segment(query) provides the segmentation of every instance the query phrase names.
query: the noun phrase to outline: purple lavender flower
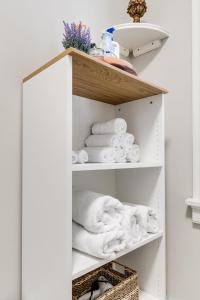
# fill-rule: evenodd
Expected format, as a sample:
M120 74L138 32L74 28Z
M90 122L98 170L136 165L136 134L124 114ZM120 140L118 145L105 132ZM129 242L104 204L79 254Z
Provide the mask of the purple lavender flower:
M66 48L73 47L85 52L88 53L90 48L91 42L91 38L90 29L88 28L80 22L79 24L71 23L72 24L66 23L64 20L64 29L65 31L63 35L64 37L62 43L65 49Z

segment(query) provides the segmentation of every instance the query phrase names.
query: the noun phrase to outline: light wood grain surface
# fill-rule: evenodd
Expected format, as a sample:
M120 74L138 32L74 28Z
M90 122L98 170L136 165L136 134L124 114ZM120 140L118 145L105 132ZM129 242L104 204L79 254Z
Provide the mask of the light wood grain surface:
M166 89L143 80L136 76L130 74L82 52L73 48L69 48L29 75L24 78L23 82L26 82L50 66L66 56L71 55L73 59L73 94L79 96L115 105L156 95L169 92Z

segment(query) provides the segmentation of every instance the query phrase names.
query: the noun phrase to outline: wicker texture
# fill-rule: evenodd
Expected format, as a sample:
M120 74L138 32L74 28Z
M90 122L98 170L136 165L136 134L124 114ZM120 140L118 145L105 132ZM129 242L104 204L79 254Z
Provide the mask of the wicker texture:
M139 289L137 280L138 276L136 272L115 262L110 263L87 274L73 281L73 300L78 300L78 298L87 293L90 289L93 282L97 280L100 276L104 276L114 286L113 288L97 298L99 300L139 300ZM124 274L121 273L113 269L113 263L117 266L124 269Z

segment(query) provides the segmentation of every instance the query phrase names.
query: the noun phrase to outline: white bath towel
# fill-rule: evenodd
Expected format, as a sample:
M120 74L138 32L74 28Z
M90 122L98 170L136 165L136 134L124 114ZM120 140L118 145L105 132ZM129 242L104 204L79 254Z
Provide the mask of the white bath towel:
M146 206L138 205L137 208L138 221L141 226L148 232L146 233L154 233L154 234L159 232L159 225L157 217L155 210L151 208Z
M129 206L134 207L136 208L137 220L138 224L148 233L154 233L154 234L159 232L159 223L157 217L156 211L152 208L147 206L134 204L130 203L123 203Z
M120 137L117 135L113 134L107 134L105 135L90 135L85 141L85 145L88 147L113 147L117 149L120 147Z
M120 148L118 148L117 150L116 148L115 158L115 162L120 163L125 163L126 161L126 151L124 149Z
M99 194L91 191L83 190L73 190L72 196L73 200L73 207L72 211L73 217L72 215L74 221L83 226L89 231L96 233L101 233L109 231L114 230L119 227L122 220L124 208L120 201L110 196Z
M106 259L114 259L116 254L117 253L125 249L126 245L125 239L123 231L121 231L117 230L98 234L92 233L88 231L81 226L73 222L72 227L73 231L72 238L72 245L74 249L81 251L85 253L99 258Z
M88 153L83 149L79 151L78 152L78 163L82 164L88 162Z
M87 147L83 149L87 152L88 156L88 162L93 163L114 163L115 161L115 149L110 147Z
M78 161L78 156L76 152L74 151L72 151L72 164L76 164Z
M128 248L132 247L135 243L139 242L144 236L144 232L143 230L137 221L137 207L129 206L125 204L124 205L124 216L122 220L122 227L125 232L125 237L127 242L127 246Z
M106 122L97 123L92 126L92 133L95 134L115 134L120 135L126 132L127 130L127 124L125 120L121 118L116 118Z
M131 149L131 146L134 144L135 138L132 134L128 133L125 133L121 135L120 139L120 143L121 147L126 151L127 154Z
M82 164L88 162L88 156L87 152L83 149L78 151L73 151L72 154L72 162L73 164L77 163Z
M130 150L128 151L127 156L127 161L133 163L139 162L140 160L140 149L139 145L135 144L133 145L132 145Z

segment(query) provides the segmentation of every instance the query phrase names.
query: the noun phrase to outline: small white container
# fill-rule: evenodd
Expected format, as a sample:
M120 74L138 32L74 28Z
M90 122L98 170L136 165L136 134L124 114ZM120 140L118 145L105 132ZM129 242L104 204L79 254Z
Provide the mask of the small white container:
M104 51L104 55L107 56L113 56L113 46L112 42L113 44L112 38L113 40L113 36L112 34L108 32L104 32L102 35L102 38L101 47Z
M120 47L118 42L114 41L112 41L112 51L115 57L116 56L118 58L120 58Z

